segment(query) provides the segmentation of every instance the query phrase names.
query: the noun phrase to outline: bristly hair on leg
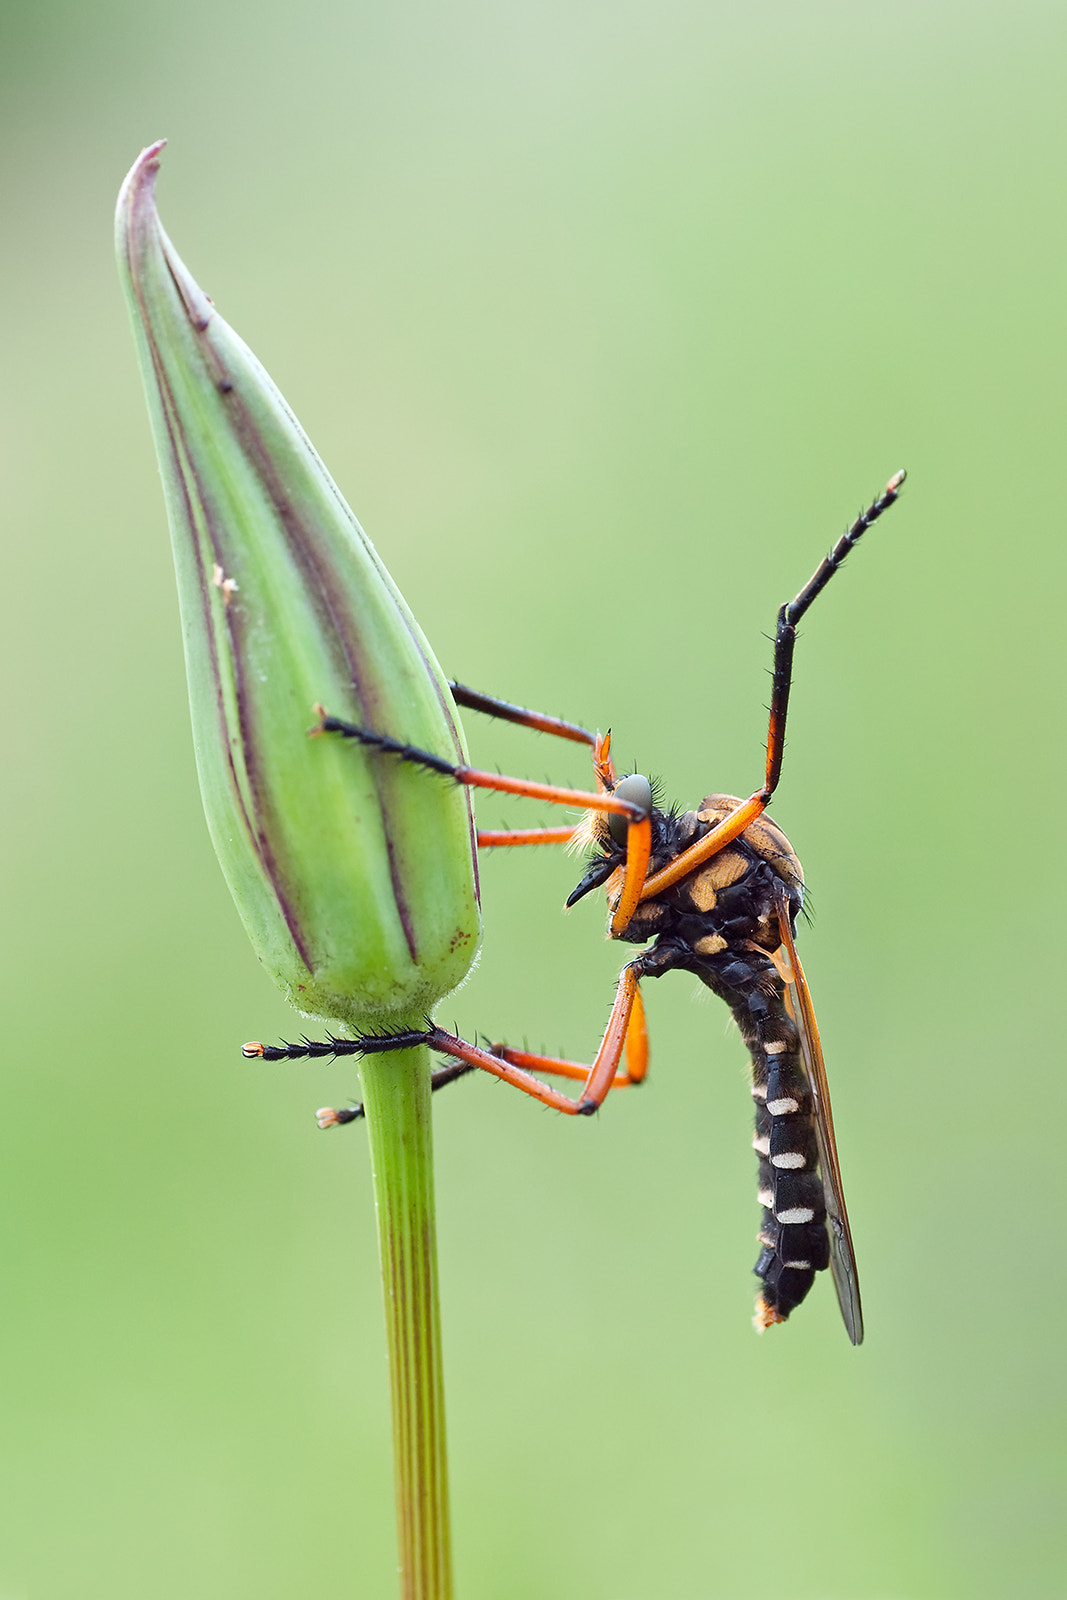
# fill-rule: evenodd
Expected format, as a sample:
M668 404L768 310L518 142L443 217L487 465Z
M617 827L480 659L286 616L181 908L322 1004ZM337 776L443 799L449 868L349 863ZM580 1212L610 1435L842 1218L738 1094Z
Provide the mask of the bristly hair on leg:
M247 1059L257 1058L269 1061L333 1057L361 1056L411 1048L431 1043L434 1031L432 1023L427 1030L408 1030L392 1033L362 1033L351 1039L329 1035L326 1041L315 1041L304 1038L300 1044L283 1042L281 1046L267 1046L258 1041L247 1042L242 1048L242 1053Z

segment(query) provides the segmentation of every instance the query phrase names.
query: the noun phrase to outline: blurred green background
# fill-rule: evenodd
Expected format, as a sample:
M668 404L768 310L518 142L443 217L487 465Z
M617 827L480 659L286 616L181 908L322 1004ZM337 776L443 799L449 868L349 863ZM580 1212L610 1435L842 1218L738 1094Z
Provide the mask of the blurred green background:
M868 1343L851 1350L826 1281L787 1328L752 1336L756 1203L743 1049L721 1006L681 975L648 987L654 1078L591 1122L559 1118L482 1078L450 1089L437 1106L439 1202L458 1595L464 1600L702 1600L785 1592L805 1600L1052 1600L1066 1594L1057 1521L1063 1451L1062 834L1045 820L1062 795L1064 78L1067 11L1058 3L557 3L71 4L6 6L0 52L3 211L0 436L5 545L5 1065L1 1122L3 1391L0 1598L389 1599L395 1555L382 1325L364 1132L319 1133L312 1110L358 1092L349 1064L265 1068L242 1062L239 1043L300 1027L256 965L213 859L196 790L170 554L148 425L110 250L113 197L141 146L166 134L160 211L189 267L282 385L450 671L468 683L597 725L684 803L759 782L773 617L841 528L902 464L906 495L810 616L798 654L790 747L775 813L805 861L817 917L801 944L823 1029L868 1316ZM560 916L576 864L540 851L485 861L483 963L440 1020L588 1056L599 1037L620 959L593 901ZM471 750L504 770L581 782L581 751L470 719ZM528 814L489 797L484 826Z

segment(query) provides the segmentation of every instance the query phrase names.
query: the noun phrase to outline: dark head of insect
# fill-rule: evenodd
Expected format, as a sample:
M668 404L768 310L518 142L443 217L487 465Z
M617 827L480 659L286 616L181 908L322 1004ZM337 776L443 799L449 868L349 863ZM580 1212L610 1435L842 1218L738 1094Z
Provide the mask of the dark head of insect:
M639 982L677 969L692 973L728 1004L750 1054L762 1218L759 1234L757 1328L783 1322L808 1294L818 1272L830 1267L847 1333L855 1345L864 1337L858 1279L843 1193L823 1058L811 1000L795 947L796 920L805 896L802 868L784 833L765 815L781 773L797 624L866 530L895 502L905 475L899 472L833 547L802 590L778 611L764 780L747 799L712 793L694 811L663 811L647 778L635 773L618 779L611 760L610 737L452 683L455 704L591 747L595 790L577 790L508 777L463 765L405 743L398 736L322 714L318 732L342 735L382 754L475 788L522 795L585 811L578 826L478 833L478 848L575 842L591 845L593 854L567 905L603 886L612 938L643 947L623 968L602 1042L591 1066L497 1044L485 1049L431 1024L425 1030L277 1046L247 1045L244 1053L269 1059L365 1054L425 1044L450 1059L432 1078L437 1088L478 1067L570 1116L594 1113L610 1091L644 1081L649 1051ZM357 1119L357 1108L319 1113L323 1126ZM569 1079L581 1085L576 1097L546 1084L544 1077Z

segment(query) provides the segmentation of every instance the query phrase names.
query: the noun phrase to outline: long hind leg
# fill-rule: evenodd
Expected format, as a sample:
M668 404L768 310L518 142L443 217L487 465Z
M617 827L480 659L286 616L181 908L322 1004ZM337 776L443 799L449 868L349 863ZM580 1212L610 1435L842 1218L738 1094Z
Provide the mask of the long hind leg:
M597 1110L611 1089L641 1082L647 1069L648 1047L644 1009L639 989L643 958L639 956L620 973L615 999L602 1040L592 1065L586 1066L557 1058L521 1052L499 1043L487 1049L470 1043L438 1027L387 1034L364 1034L352 1039L342 1038L267 1046L255 1040L242 1047L245 1057L272 1061L383 1053L426 1045L434 1052L448 1056L461 1066L442 1068L435 1086L443 1086L471 1068L479 1068L559 1111L572 1115L589 1115ZM582 1081L582 1090L575 1099L543 1082L530 1070ZM350 1121L362 1114L362 1106L345 1113L327 1110L318 1114L322 1127ZM621 1074L618 1069L625 1052L627 1068Z
M647 877L640 892L641 900L657 896L689 874L745 831L765 810L779 782L783 760L786 720L791 683L797 624L864 533L897 499L906 474L901 470L890 479L884 491L844 533L797 596L779 609L776 630L764 783L727 818L660 871Z

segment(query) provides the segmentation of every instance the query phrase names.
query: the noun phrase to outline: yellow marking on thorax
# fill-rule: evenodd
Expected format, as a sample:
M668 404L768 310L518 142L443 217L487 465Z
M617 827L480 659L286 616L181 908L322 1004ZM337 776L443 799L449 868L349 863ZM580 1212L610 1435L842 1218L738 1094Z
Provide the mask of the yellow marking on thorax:
M740 837L743 842L759 856L769 862L779 876L788 884L802 887L804 882L802 867L786 836L780 828L764 814L749 826ZM736 797L720 794L706 796L696 814L701 822L712 828L734 812L743 802ZM719 858L713 856L710 866Z
M748 862L737 852L727 848L696 869L692 876L681 880L678 887L686 893L699 912L710 912L716 904L717 892L738 881L748 869Z

